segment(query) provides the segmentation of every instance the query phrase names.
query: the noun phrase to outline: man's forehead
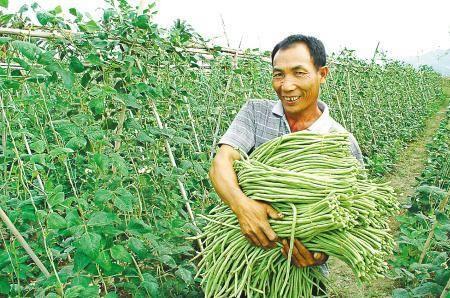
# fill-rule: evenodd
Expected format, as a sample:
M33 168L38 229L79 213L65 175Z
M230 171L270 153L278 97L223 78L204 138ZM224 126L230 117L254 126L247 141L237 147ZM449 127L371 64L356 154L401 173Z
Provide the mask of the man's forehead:
M273 62L273 68L287 68L291 69L300 67L307 68L314 64L308 48L305 43L296 43L285 49L281 49L275 54Z

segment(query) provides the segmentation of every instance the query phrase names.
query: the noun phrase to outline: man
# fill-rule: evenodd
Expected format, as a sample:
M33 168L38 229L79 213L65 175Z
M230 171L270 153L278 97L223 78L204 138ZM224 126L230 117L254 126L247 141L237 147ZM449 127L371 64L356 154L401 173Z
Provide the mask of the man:
M327 105L319 100L320 87L325 81L329 70L326 64L326 55L324 47L321 41L313 37L301 35L292 35L277 44L272 51L272 59L273 73L272 84L279 100L249 100L241 109L227 131L219 142L220 147L213 161L209 174L213 185L220 198L231 208L236 215L243 234L252 244L266 248L276 248L276 242L281 242L283 246L281 252L286 257L289 250L288 240L279 238L269 225L268 218L281 219L283 214L279 214L267 203L250 199L241 191L233 165L234 161L240 159L239 149L248 153L265 142L285 134L304 130L319 133L342 132L346 131L342 126L330 117ZM306 249L300 241L296 240L293 250L292 263L298 267L321 265L325 263L328 258L326 254L318 252L313 253ZM361 152L356 140L350 133L351 153L363 164Z

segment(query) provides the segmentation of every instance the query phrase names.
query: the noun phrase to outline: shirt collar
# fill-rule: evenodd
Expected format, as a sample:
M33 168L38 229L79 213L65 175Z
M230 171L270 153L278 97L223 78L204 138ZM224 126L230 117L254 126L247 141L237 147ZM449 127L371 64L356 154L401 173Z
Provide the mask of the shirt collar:
M331 125L331 118L329 113L329 109L326 103L322 102L323 101L318 100L318 106L321 111L322 111L322 114L311 126L304 130L308 131L320 133L326 133L330 131ZM276 115L281 117L285 116L284 114L284 110L282 104L280 100L278 100L274 106L272 110L272 113Z

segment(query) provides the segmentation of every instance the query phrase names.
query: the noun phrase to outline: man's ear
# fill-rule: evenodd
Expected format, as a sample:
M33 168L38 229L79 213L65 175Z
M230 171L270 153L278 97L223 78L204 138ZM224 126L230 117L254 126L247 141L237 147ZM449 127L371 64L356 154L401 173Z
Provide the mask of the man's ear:
M326 79L327 76L329 72L329 68L326 66L324 66L319 69L320 81L321 85L323 83L325 83Z

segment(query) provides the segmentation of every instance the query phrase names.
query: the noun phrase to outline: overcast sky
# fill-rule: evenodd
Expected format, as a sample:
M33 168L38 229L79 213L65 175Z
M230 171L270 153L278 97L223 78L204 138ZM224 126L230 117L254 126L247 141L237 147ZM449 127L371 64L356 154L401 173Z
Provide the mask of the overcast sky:
M156 1L158 13L155 21L163 27L168 27L178 18L185 20L194 27L197 32L206 37L215 39L216 44L227 45L222 24L223 18L230 46L237 48L242 38L242 47L259 48L270 51L274 45L289 34L302 33L316 36L323 41L328 52L334 52L345 47L356 50L358 56L368 58L372 56L378 41L381 49L386 51L390 57L414 56L433 50L450 48L450 1L446 0L413 1L399 0L358 1L354 0L335 1L331 0L315 1L294 1L280 0L272 1L234 0L162 0ZM101 14L98 9L106 5L103 0L36 0L42 8L51 9L60 4L66 12L72 6L83 12L90 12L93 16ZM9 0L11 10L17 10L22 4L35 2L23 0ZM130 3L138 4L140 0L130 0Z

